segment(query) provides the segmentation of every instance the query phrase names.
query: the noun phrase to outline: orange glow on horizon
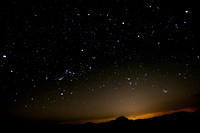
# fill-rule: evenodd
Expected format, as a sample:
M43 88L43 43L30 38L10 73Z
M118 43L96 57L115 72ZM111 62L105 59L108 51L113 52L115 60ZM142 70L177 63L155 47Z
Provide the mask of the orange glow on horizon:
M128 115L124 117L126 117L130 120L146 119L147 119L160 116L171 114L178 112L195 112L196 110L196 108L185 108L181 109L173 110L162 112L149 113L137 115ZM71 122L62 122L58 124L82 124L89 122L96 123L102 123L111 121L116 119L118 117L111 117L109 118L98 119L88 120L77 121Z
M172 114L178 112L195 112L196 110L196 108L183 108L185 109L180 109L174 110L163 112L148 113L144 114L138 115L133 116L135 115L131 115L125 116L130 120L145 119L156 117L165 115Z

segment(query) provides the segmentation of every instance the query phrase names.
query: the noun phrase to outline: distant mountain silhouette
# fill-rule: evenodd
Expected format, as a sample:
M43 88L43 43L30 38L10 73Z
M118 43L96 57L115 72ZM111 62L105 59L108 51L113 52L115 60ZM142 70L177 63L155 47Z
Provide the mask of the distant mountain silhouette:
M107 122L98 124L89 122L84 124L74 125L70 124L62 125L57 124L57 122L47 121L38 121L40 122L34 121L27 121L11 120L11 119L6 122L2 120L1 122L1 126L6 128L7 129L35 129L33 130L39 129L43 129L46 131L50 131L54 129L56 129L56 131L67 131L71 129L97 129L101 128L106 129L104 128L115 129L134 129L134 131L139 130L147 129L150 130L154 130L158 128L167 129L191 129L189 130L196 128L199 130L200 116L200 111L195 111L197 112L180 112L166 115L152 118L148 119L132 120L128 120L128 118L121 116L117 118L114 120ZM4 124L7 123L7 125Z
M166 128L172 129L182 128L180 129L189 128L196 128L200 127L198 125L200 121L200 111L195 111L197 112L180 112L166 115L152 118L148 119L129 120L128 119L127 117L121 116L112 121L98 124L93 123L89 123L81 125L78 126L82 128L88 127L97 128L121 128L123 129L130 128L128 129L132 128L136 130L143 129L148 129L161 128L165 129Z
M124 117L125 116L121 116L117 118L116 121L128 121L128 118Z

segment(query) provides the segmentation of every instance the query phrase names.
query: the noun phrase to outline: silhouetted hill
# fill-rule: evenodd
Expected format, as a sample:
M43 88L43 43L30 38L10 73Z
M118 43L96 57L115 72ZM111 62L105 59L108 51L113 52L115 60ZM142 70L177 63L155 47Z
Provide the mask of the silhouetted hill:
M116 121L127 121L129 119L123 116L121 116L117 118Z
M123 116L116 118L116 120L113 120L109 122L101 123L97 124L89 122L84 124L76 125L69 124L63 125L55 124L58 122L52 121L22 121L9 119L8 121L1 122L1 126L10 130L14 129L15 130L19 129L26 130L24 129L33 130L40 130L44 129L44 131L51 131L55 129L57 131L68 131L72 129L95 129L93 130L100 129L134 129L134 131L147 129L150 130L154 130L160 128L164 130L168 130L173 129L183 130L187 129L189 130L198 129L200 120L200 111L196 111L198 112L191 112L193 113L185 112L180 112L153 118L148 119L132 120L128 120L127 118Z
M130 120L123 116L116 118L116 120L111 120L113 121L97 124L93 123L89 123L77 126L77 127L86 128L101 128L120 129L133 129L137 130L144 129L151 129L153 130L157 128L170 129L191 129L198 128L198 127L200 120L200 111L196 111L198 112L180 112L166 115L152 118L148 119Z

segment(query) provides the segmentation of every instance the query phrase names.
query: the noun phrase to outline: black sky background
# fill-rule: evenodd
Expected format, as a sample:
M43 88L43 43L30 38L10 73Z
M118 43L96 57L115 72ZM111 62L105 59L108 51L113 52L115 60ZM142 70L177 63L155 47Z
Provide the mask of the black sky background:
M1 117L8 117L13 116L22 117L13 113L28 107L28 111L32 110L32 102L37 105L38 110L48 107L48 104L55 100L59 103L65 103L62 99L64 95L72 101L79 99L76 95L85 95L87 89L81 89L80 84L87 86L97 83L91 81L96 77L100 83L114 72L125 73L138 71L139 75L145 74L152 66L152 71L158 69L162 70L156 74L164 76L168 72L173 75L163 79L172 78L176 78L181 70L181 82L185 83L182 79L187 78L188 82L191 86L191 93L198 97L191 103L198 107L199 87L198 81L200 72L199 67L200 63L199 34L199 19L198 3L190 1L170 1L146 0L137 1L127 0L93 1L78 0L72 1L57 0L45 1L27 1L25 2L12 0L0 5L0 30L2 34L0 38L0 60L1 108ZM75 88L62 93L62 90L65 86ZM126 74L119 74L119 79L127 78ZM133 70L127 70L130 66L137 67ZM43 98L50 99L47 103ZM100 94L108 89L102 89ZM48 96L42 97L45 92ZM111 94L106 92L104 95ZM114 80L109 83L113 84ZM86 79L92 80L88 82ZM150 93L147 89L146 93Z

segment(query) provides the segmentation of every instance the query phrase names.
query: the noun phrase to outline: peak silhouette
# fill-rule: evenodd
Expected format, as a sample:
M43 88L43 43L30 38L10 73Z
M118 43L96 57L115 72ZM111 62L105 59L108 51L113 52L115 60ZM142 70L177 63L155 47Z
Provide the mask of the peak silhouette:
M116 121L128 121L128 118L124 117L126 116L121 116L117 118L116 117Z

